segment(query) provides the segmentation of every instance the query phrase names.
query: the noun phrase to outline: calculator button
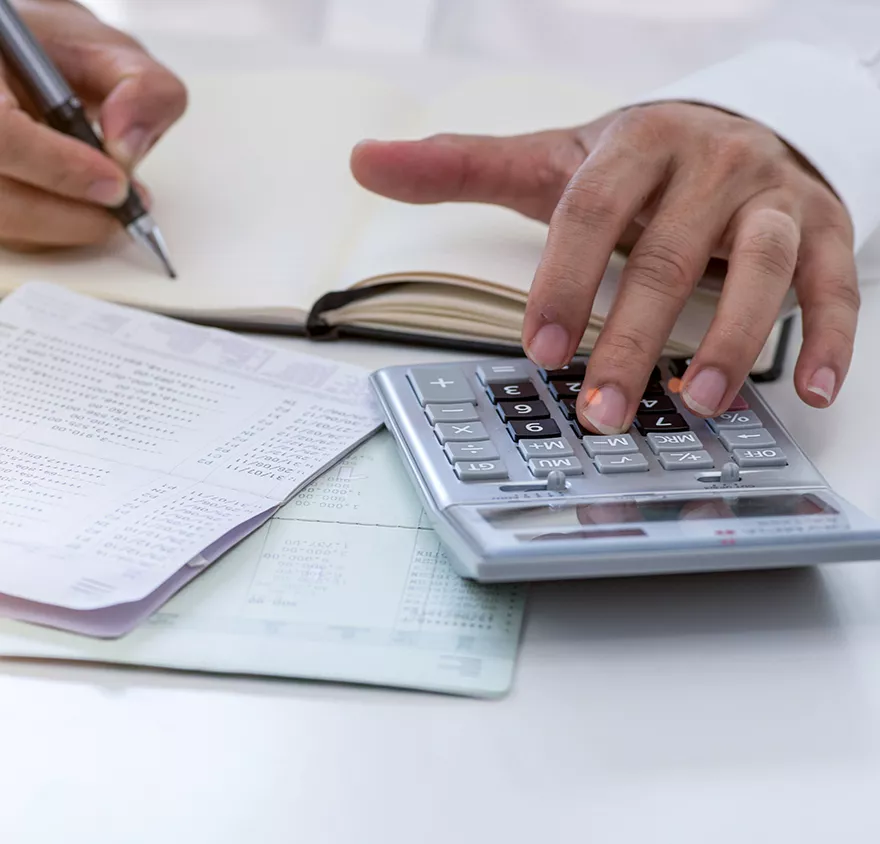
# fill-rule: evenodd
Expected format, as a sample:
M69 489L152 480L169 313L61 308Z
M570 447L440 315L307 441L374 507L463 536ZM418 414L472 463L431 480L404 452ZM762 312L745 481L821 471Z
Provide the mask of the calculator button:
M533 401L513 402L499 402L497 408L500 416L505 422L514 419L535 419L550 418L550 413L546 405L541 400L531 400Z
M749 404L739 393L733 400L728 408L728 412L733 411L741 411L749 409Z
M683 417L677 413L659 414L638 413L636 417L635 423L640 432L646 435L652 432L681 432L689 430L689 426Z
M550 390L551 394L555 399L560 400L570 398L576 399L581 389L582 384L582 380L573 380L569 381L554 381L550 382Z
M464 422L473 421L477 421L479 418L476 408L473 404L468 404L461 403L457 404L428 404L425 409L428 419L432 425L442 422L462 421Z
M447 442L444 449L448 459L454 463L469 461L490 461L499 459L500 455L496 446L492 442L488 441L464 442Z
M662 384L658 382L649 382L646 386L643 395L645 397L666 395Z
M606 436L588 435L583 438L582 442L589 456L593 458L601 454L618 454L637 453L639 449L633 437L627 434Z
M502 480L509 478L508 473L503 463L499 461L479 461L477 462L470 462L456 463L454 468L457 476L463 481Z
M525 363L500 363L496 364L484 364L478 367L476 371L478 378L483 385L488 385L492 383L508 383L528 380L530 374Z
M707 451L701 450L697 451L661 452L659 455L659 461L662 467L666 470L680 470L714 468L714 463L713 459Z
M569 456L565 457L544 457L529 459L528 464L529 468L533 475L540 478L546 477L553 471L561 471L566 475L579 475L583 474L583 467L580 461L574 456Z
M569 456L574 456L574 451L568 442L562 438L554 439L524 439L519 441L518 446L520 452L526 460L534 457L549 456L549 455L562 457Z
M762 428L763 424L754 411L748 410L744 411L732 411L726 412L712 419L707 420L711 428L717 432L725 429L736 428L742 429L749 428Z
M636 453L632 454L612 455L598 455L594 458L596 467L600 473L605 474L639 472L648 471L649 467L648 461L642 453Z
M654 367L649 377L649 382L659 382L661 379L661 373L659 367L655 366Z
M408 377L419 400L423 406L432 403L471 403L475 401L475 396L462 370L456 367L422 367L408 371Z
M651 396L646 396L641 399L639 405L639 412L644 412L657 414L666 413L676 413L676 408L672 400L667 395L655 395Z
M740 430L732 429L719 431L719 438L726 448L730 449L739 448L761 448L775 446L776 442L774 438L766 429L760 428Z
M654 454L670 451L677 452L703 450L703 444L695 433L689 431L685 432L665 434L661 433L649 433L646 438Z
M491 383L487 386L487 392L493 402L516 400L531 400L538 399L538 394L533 384L527 380L522 381Z
M682 358L678 359L673 359L669 361L669 367L671 372L676 376L680 378L683 377L691 361L691 358Z
M571 420L577 417L576 407L577 403L577 399L571 398L560 400L560 405L566 418Z
M540 370L540 374L544 381L561 381L582 380L586 373L586 362L574 360L568 365L559 369L551 370Z
M776 447L771 448L763 448L755 449L737 448L732 451L733 458L740 467L772 467L785 466L788 462L782 449Z
M513 439L517 442L522 439L539 438L555 438L560 437L561 433L559 427L555 421L551 419L529 421L525 420L511 420L508 424L508 429Z
M470 442L488 440L490 436L481 422L461 423L438 423L434 428L435 433L442 445L449 442Z

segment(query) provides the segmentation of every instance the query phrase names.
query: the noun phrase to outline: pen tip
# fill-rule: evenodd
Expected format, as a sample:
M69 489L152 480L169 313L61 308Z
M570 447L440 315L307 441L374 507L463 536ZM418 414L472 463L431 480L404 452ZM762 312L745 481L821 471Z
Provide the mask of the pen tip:
M177 273L171 262L165 242L158 228L149 216L145 215L129 226L129 232L155 255L157 256L163 265L168 276L173 280L177 279Z

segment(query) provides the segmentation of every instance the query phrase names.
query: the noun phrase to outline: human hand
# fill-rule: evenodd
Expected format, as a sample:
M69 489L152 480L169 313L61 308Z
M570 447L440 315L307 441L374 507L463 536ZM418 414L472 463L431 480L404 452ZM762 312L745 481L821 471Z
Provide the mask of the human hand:
M795 373L796 390L804 402L820 408L834 401L850 364L859 306L851 221L841 202L818 175L768 128L711 107L673 102L623 109L580 127L506 138L442 135L415 142L361 142L352 153L352 171L360 183L375 192L406 202L470 201L502 205L550 224L547 243L529 295L522 340L529 358L544 368L559 368L572 358L586 327L597 288L616 244L631 245L617 298L592 354L578 404L579 417L591 428L607 434L628 430L649 375L679 314L713 256L728 260L727 276L714 319L681 382L681 396L695 414L708 418L726 410L750 371L771 330L787 291L793 285L803 310L803 343Z
M55 131L44 125L12 73L0 72L0 245L24 251L48 247L94 244L110 239L119 231L119 223L102 208L120 206L128 193L129 173L167 129L185 112L187 92L180 81L152 58L131 37L103 24L83 7L71 0L16 0L15 5L32 31L86 106L90 116L100 121L109 157L87 145Z

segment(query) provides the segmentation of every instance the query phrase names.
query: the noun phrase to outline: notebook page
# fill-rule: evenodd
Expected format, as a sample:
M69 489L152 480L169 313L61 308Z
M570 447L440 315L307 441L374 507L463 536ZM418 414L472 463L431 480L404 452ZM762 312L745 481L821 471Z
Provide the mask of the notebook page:
M481 586L458 578L450 568L434 532L428 528L409 480L405 477L391 436L384 432L369 441L293 499L273 519L209 569L139 629L120 641L102 642L0 620L0 655L123 663L192 670L296 677L402 686L471 695L499 695L510 687L524 609L524 586Z
M141 600L218 539L248 521L273 510L313 476L374 431L379 424L364 370L306 355L296 355L240 337L93 300L52 284L27 284L0 303L0 594L83 611Z
M180 279L169 281L153 258L122 233L112 247L34 255L0 252L0 294L34 277L65 284L87 293L172 314L263 314L268 310L305 311L333 282L327 276L360 217L354 182L348 171L350 148L361 138L393 131L407 108L406 96L385 81L351 71L311 68L270 75L229 74L187 78L191 101L188 113L148 157L138 172L155 197L153 214L166 239Z
M505 209L480 204L442 204L413 207L377 197L371 207L370 216L342 273L347 284L385 273L425 271L468 276L502 284L524 295L529 288L546 239L546 226ZM580 124L615 107L614 98L586 84L567 83L554 76L504 74L479 77L464 86L456 85L419 111L400 138L416 138L442 132L501 135Z

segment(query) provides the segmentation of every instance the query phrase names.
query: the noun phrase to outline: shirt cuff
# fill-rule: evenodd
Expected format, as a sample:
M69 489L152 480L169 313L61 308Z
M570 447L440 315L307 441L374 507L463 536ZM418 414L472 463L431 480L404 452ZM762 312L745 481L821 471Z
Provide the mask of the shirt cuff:
M718 107L765 125L805 158L822 175L848 210L854 227L856 252L880 224L880 87L858 60L795 42L776 42L762 45L736 57L707 68L638 99L633 105L672 100L693 102Z

